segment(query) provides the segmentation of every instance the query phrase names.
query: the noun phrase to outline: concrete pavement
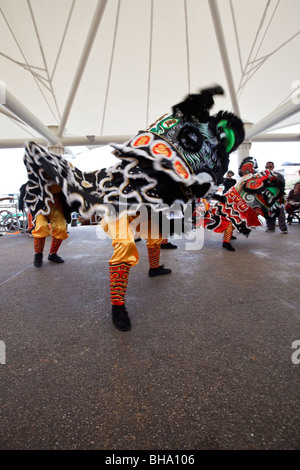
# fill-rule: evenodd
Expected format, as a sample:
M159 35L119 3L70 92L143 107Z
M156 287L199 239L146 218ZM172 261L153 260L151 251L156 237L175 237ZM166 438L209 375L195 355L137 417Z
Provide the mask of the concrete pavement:
M42 269L33 267L33 239L24 234L0 236L0 292L1 298L0 345L5 345L5 356L0 364L0 449L100 449L105 450L300 449L300 362L299 254L300 240L300 224L293 224L285 236L278 231L265 234L265 227L253 230L248 239L239 234L233 243L237 250L232 253L221 248L221 236L206 231L203 249L187 251L185 239L171 241L178 245L178 250L162 250L161 261L173 270L172 275L155 278L148 278L148 265L145 242L138 242L140 262L130 273L126 304L133 326L130 332L119 332L112 324L110 316L108 261L112 252L110 240L99 240L95 226L70 227L69 238L62 244L59 253L66 261L60 266L45 260ZM45 253L50 246L47 239Z

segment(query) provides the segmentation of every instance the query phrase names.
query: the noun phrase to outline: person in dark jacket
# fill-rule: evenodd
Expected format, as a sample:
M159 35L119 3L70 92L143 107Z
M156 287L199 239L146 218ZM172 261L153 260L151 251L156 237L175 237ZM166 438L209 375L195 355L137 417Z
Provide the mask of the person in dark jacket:
M229 170L226 175L226 176L223 181L224 188L223 190L223 194L225 194L229 189L235 185L237 181L233 178L234 174L231 170Z
M286 234L288 233L285 217L284 206L281 206L280 209L278 217L278 222L281 233ZM266 222L267 227L266 232L274 232L275 230L275 225L276 217L275 217L271 219L267 219ZM279 173L274 171L275 166L273 161L268 161L265 165L265 170L272 172L277 175Z

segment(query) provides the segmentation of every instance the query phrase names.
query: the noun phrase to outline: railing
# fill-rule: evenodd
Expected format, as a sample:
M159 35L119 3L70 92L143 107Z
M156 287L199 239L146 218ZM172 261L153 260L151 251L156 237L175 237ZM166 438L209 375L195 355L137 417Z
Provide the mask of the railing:
M18 209L19 205L19 199L18 195L1 195L0 200L0 231L1 235L6 234L22 233L29 234L28 230L29 226L29 217L27 211L21 211Z
M29 211L26 209L23 211L19 210L19 194L13 194L3 195L0 195L0 235L9 234L14 234L23 233L31 236L31 230L33 227L32 222L32 218ZM84 225L98 225L103 217L99 214L95 214L86 219L82 218L77 212L72 212L71 226Z

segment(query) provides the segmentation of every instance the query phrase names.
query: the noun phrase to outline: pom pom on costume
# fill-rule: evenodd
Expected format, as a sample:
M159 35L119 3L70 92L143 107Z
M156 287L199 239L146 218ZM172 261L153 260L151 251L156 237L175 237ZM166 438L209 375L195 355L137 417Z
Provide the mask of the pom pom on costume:
M213 107L214 103L213 96L217 94L222 95L224 94L224 89L220 86L217 86L200 90L198 94L191 94L186 97L183 101L177 104L172 107L173 114L177 114L179 110L185 117L191 119L196 118L200 122L208 122L209 118L209 110Z

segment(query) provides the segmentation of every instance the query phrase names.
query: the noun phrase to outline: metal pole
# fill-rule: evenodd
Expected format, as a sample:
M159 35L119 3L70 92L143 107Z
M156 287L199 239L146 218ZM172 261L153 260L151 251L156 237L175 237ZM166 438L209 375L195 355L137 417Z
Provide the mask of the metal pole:
M229 59L227 51L225 38L223 30L217 2L216 0L208 0L214 26L216 37L217 39L226 78L232 105L234 113L238 116L240 116L240 112L236 93L233 78Z
M245 139L248 140L268 129L269 129L278 123L286 119L300 111L300 103L296 104L291 100L290 100L257 123L246 133Z
M90 147L95 146L107 145L112 142L117 144L121 144L131 139L133 135L108 135L106 136L99 136L65 137L62 138L62 142L64 146L86 146Z
M14 115L8 111L4 108L1 107L1 104L0 107L0 113L10 118L15 120L17 122L21 123L23 122Z
M59 141L60 146L66 147L81 146L94 147L107 145L112 142L121 144L129 140L133 135L109 135L107 136L86 136L64 137ZM33 138L29 139L27 138L19 138L17 139L4 139L0 140L0 149L9 148L19 148L24 147L25 143L30 140L34 140L38 145L47 146L47 140L39 138Z
M237 150L238 161L238 165L240 165L245 158L249 156L252 144L250 140L244 139L244 141L240 145ZM244 122L244 125L245 133L247 133L247 129L252 126L252 123L248 122Z
M47 146L47 140L40 138L33 138L33 137L30 139L26 138L10 139L4 139L0 140L0 149L13 148L23 148L27 142L31 140L35 142L36 144L44 146Z
M51 143L54 144L58 142L58 138L35 116L19 101L9 92L9 90L5 89L5 99L1 106L8 110L11 113L37 132L40 135L46 139Z
M67 121L82 77L93 43L105 9L108 0L99 0L95 11L94 15L83 50L71 88L69 94L62 117L58 130L58 135L60 138L63 134L65 127Z
M268 142L266 143L275 142L300 142L300 134L291 133L291 134L285 133L287 134L279 133L277 134L271 133L267 134L260 134L256 136L252 139L252 142Z

